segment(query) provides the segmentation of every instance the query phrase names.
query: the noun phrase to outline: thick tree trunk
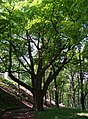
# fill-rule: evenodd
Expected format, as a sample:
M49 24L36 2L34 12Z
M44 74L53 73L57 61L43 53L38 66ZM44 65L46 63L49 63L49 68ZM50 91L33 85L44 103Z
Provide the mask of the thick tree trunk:
M41 81L42 77L40 74L39 76L37 76L34 80L34 87L33 85L34 89L33 94L33 99L34 103L33 104L34 109L40 111L41 110L42 112L43 108L43 95L44 97L42 90L41 84L42 80Z
M35 90L33 94L33 98L34 104L33 102L33 107L35 110L42 111L43 109L43 96L41 91Z

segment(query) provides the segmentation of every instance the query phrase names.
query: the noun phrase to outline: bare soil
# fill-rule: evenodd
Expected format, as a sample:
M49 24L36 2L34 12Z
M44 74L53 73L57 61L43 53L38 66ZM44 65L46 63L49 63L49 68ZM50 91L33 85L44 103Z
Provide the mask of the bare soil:
M35 115L35 111L33 111L29 108L25 108L21 109L17 109L13 110L5 111L1 117L0 118L1 119L36 119Z

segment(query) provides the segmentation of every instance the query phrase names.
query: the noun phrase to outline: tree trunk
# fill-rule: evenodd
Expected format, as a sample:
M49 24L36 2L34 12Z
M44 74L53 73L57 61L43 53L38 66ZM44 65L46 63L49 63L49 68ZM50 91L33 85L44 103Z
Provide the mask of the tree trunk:
M85 106L84 102L85 102L83 89L83 72L82 61L80 52L80 48L79 50L79 56L80 68L80 76L81 88L81 102L82 110L85 110Z
M83 89L83 73L81 71L80 75L81 83L81 102L82 110L85 110L85 103L84 105L85 102Z
M54 79L55 91L55 104L59 109L58 98L58 91L56 82L56 78Z
M58 89L56 80L56 76L54 79L54 83L55 93L55 103L56 107L60 108L59 107L58 98ZM55 69L54 66L52 66L53 70L54 74L55 73Z
M84 96L83 92L81 92L81 100L82 110L85 110L85 105L84 102L85 104Z
M79 108L80 106L80 99L79 96L80 98L80 93L79 89L80 85L79 76L78 79L78 83L77 96L77 104Z
M42 90L41 83L42 79L41 81L42 76L40 75L41 76L37 76L34 81L34 87L33 85L34 89L33 94L33 99L34 103L33 101L33 106L35 110L42 111L43 109L43 99L44 95Z
M34 104L33 102L33 107L35 110L42 111L43 109L43 96L41 91L35 90L33 94L33 98Z
M76 73L72 72L71 73L70 86L71 89L70 92L72 96L71 97L71 101L72 107L75 107L75 87L74 80L75 74Z
M58 98L58 93L59 92L55 91L55 104L59 109Z

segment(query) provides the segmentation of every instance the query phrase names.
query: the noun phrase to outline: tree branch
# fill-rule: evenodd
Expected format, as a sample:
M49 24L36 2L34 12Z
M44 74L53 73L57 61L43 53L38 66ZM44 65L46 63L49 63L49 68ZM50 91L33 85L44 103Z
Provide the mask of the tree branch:
M4 65L7 70L7 68L6 63L5 62L1 56L0 57L0 58Z
M51 59L42 69L43 70L41 70L39 75L41 74L45 74L44 73L52 64L57 58L60 54L63 49L64 49L66 45L63 45L63 46L56 55L52 58Z
M50 83L50 81L51 83L53 79L56 78L56 77L62 69L64 66L65 65L67 64L66 60L67 62L67 58L65 58L62 64L60 64L62 65L58 67L58 69L52 74L51 72L50 74L46 81L44 85L43 90L44 94L43 92L44 96L45 94Z
M57 23L53 22L52 15L53 17L54 10L54 6L53 6L51 18L51 22L54 29L56 33L59 33L58 29L56 27Z
M31 66L31 70L33 74L34 75L35 75L34 70L34 64L32 55L31 50L30 38L30 34L29 36L28 31L26 31L26 34L28 42L28 52L31 65L30 68Z
M18 60L21 64L28 72L29 73L30 73L32 72L28 69L27 68L21 60L18 55L17 52L15 45L14 46L12 42L11 45L13 46L16 56ZM25 59L24 56L23 58Z
M14 76L13 75L9 70L8 74L10 78L14 81L18 83L22 86L29 90L32 94L33 92L33 88L26 84L21 81Z

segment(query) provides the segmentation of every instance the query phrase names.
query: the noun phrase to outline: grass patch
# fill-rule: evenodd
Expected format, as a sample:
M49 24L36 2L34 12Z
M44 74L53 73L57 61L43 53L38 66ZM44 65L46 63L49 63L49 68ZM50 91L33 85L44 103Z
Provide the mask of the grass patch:
M86 116L88 114L88 112L85 112L85 113L79 110L76 109L70 109L70 108L60 108L59 110L58 108L46 109L47 110L41 111L36 113L36 117L37 117L37 119L88 119L88 117ZM84 113L84 115L80 115L81 113ZM86 113L86 115L85 114Z

